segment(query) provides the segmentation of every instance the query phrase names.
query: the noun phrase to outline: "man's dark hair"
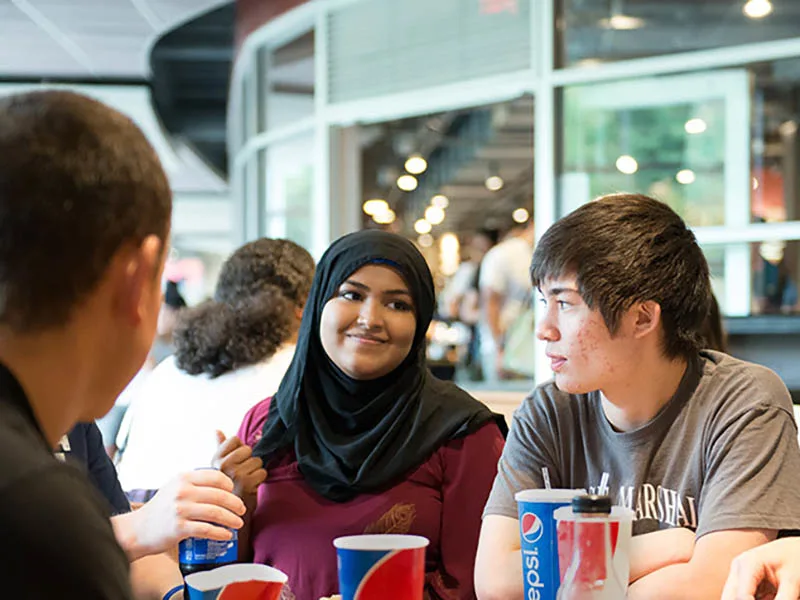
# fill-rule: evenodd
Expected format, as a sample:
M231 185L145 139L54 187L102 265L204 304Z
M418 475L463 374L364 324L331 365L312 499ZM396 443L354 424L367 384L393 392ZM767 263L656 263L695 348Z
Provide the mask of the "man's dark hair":
M664 354L670 358L691 356L701 345L701 332L708 313L711 294L708 265L694 235L679 216L667 205L644 195L623 193L604 196L579 208L550 227L538 243L531 263L531 275L534 286L540 287L546 279L575 274L580 294L589 307L598 309L612 335L617 332L622 314L636 302L654 301L660 304L664 338Z
M115 253L126 244L139 244L151 233L167 240L171 215L171 193L167 178L151 145L130 119L95 100L68 91L39 91L0 98L0 323L22 333L65 324L73 311L98 285Z
M216 377L233 370L268 359L287 341L296 328L295 308L304 306L310 290L315 268L314 260L305 249L288 240L262 238L242 246L223 264L213 299L187 310L180 315L174 334L176 363L181 370L193 375L205 374Z

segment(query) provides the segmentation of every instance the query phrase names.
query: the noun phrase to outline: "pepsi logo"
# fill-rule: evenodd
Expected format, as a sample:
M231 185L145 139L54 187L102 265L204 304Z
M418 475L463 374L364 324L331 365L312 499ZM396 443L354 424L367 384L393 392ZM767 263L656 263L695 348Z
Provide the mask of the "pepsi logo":
M544 531L544 527L541 519L536 514L530 513L524 513L522 517L521 527L522 537L528 543L537 543L542 536Z

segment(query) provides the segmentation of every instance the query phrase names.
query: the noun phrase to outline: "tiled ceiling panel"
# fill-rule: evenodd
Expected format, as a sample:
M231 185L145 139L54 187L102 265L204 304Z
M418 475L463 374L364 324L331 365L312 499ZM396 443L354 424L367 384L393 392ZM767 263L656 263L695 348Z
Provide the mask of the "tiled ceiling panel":
M166 31L194 17L227 3L227 0L0 0L0 77L33 78L47 77L60 78L101 78L105 77L143 79L149 76L148 51L153 40Z

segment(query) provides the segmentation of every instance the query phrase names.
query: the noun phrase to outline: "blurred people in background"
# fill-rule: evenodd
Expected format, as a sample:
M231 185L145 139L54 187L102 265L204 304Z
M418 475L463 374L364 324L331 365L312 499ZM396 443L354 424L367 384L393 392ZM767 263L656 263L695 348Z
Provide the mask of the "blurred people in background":
M441 311L444 317L463 323L469 327L471 335L463 365L470 373L470 379L481 380L481 368L479 351L480 343L477 325L480 317L480 301L479 284L481 265L485 254L498 243L499 231L495 229L480 229L472 235L468 248L466 260L461 262L458 269L442 292L440 301Z
M155 497L134 512L119 483L114 466L104 449L99 430L94 423L79 423L60 441L55 454L58 459L76 466L86 472L94 486L108 504L115 536L131 562L131 582L135 597L142 600L158 600L183 582L177 562L169 554L183 538L194 536L217 540L229 540L231 535L229 528L238 529L242 524L241 517L245 509L241 500L233 493L233 484L227 476L215 470L194 471L177 477L161 489Z
M163 302L159 315L156 338L152 347L149 359L153 367L161 363L164 359L173 354L175 350L173 337L176 324L180 313L187 305L178 288L178 282L168 280L165 287Z
M294 360L275 396L257 405L245 418L238 438L227 439L218 450L220 467L247 492L249 527L239 537L240 558L275 566L288 574L292 597L315 600L338 590L337 563L330 541L337 536L368 533L419 534L428 538L425 580L426 598L473 598L473 569L482 506L487 498L503 443L504 420L455 385L432 377L426 365L425 337L435 306L432 275L422 255L410 241L393 234L372 230L350 234L333 243L321 260L303 319ZM258 480L258 459L254 464L241 440L254 447L253 454L263 459L270 476L259 488L246 483Z
M466 259L461 262L457 270L442 292L440 302L442 315L451 319L456 319L468 324L477 324L479 313L478 282L481 262L488 251L497 244L499 237L499 231L492 229L480 229L472 235L468 246Z
M104 416L96 421L101 434L106 451L111 458L115 458L117 450L117 438L132 399L136 396L144 382L156 365L174 352L173 333L176 321L181 310L186 307L186 302L180 293L176 282L168 280L166 284L164 294L157 325L157 334L145 363L130 383L119 396L111 410Z
M130 428L118 467L122 486L132 500L144 500L176 474L209 465L217 446L216 429L229 436L235 434L246 412L256 403L275 392L293 356L297 331L314 272L314 261L307 251L291 241L263 238L247 244L236 251L223 265L213 299L183 312L175 328L174 337L176 352L155 368L138 392L131 405Z
M530 302L532 290L529 270L535 235L533 218L523 223L514 223L506 239L489 250L484 257L480 270L479 283L481 307L479 329L480 351L484 381L494 382L504 377L503 358L505 335L508 328L515 321Z

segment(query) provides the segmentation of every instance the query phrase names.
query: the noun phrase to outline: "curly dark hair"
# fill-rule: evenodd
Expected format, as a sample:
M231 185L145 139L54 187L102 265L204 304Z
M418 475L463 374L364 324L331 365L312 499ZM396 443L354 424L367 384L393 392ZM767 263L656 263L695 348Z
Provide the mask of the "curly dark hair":
M315 265L312 257L305 249L288 240L262 238L242 246L223 264L213 299L181 313L174 334L177 367L192 375L205 373L213 378L242 367L257 363L270 357L291 335L297 325L293 310L305 304L314 274Z

